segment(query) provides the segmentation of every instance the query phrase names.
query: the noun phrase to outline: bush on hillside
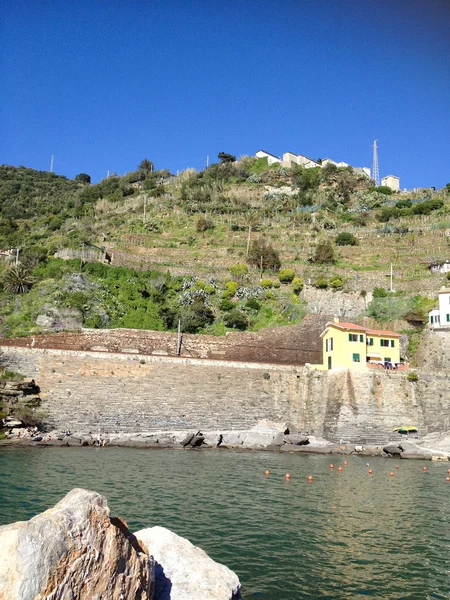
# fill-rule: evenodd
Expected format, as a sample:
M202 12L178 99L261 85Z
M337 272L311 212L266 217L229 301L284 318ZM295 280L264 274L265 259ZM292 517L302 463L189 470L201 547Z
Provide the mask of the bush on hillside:
M235 264L237 265L233 265L230 269L230 272L233 277L239 281L243 280L248 273L248 266L245 264Z
M342 278L338 276L334 276L330 281L330 287L333 289L342 289L344 284Z
M347 245L354 246L358 245L358 241L357 239L352 233L348 232L342 232L336 237L335 244L341 246L345 246Z
M313 286L317 288L318 289L326 289L328 286L328 282L326 278L324 276L320 276L313 282Z
M225 285L225 289L222 294L222 298L226 298L230 299L235 296L236 293L238 288L238 284L234 281L228 281Z
M293 292L296 294L298 294L303 290L304 286L304 282L301 278L297 277L294 277L293 281L292 279L292 284Z
M388 296L390 294L389 293L385 288L381 287L375 287L373 290L373 298L384 298Z
M322 263L333 263L335 259L334 250L333 246L332 246L331 242L328 241L324 242L320 242L317 247L313 258L313 262Z
M241 311L235 308L227 313L224 318L224 322L226 326L232 328L241 330L245 330L248 325L248 320L245 314Z
M208 230L210 230L214 228L214 223L211 219L207 219L207 218L202 217L198 219L196 224L196 228L198 232L204 232Z
M405 208L409 208L413 205L412 204L411 200L404 199L397 202L396 201L395 207L401 209Z
M389 186L385 186L381 185L383 186L378 186L374 188L374 191L385 195L392 195L393 191Z
M295 274L294 270L289 268L286 268L279 271L279 277L278 277L280 282L286 284L291 283L295 276Z
M271 244L267 243L264 238L260 238L252 242L247 259L248 263L261 269L264 271L266 269L279 270L281 263L278 252L273 248Z
M273 281L269 278L265 278L261 280L260 285L265 289L269 289L273 287ZM449 274L450 276L450 273Z
M85 173L81 173L77 175L76 174L75 181L79 181L82 183L87 185L91 183L91 176Z
M236 305L231 300L227 298L223 298L219 304L219 309L223 311L228 311L233 309Z

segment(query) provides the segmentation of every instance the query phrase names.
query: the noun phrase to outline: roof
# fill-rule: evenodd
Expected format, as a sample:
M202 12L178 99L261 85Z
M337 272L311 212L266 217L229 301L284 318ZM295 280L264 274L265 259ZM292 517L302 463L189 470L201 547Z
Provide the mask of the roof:
M296 154L290 151L287 151L287 152L283 154L291 154L294 156L299 157L297 156L302 156L302 157L307 159L312 162L319 165L320 163L317 162L317 160L315 160L305 155L300 154Z
M338 321L340 322L328 322L325 329L322 333L321 336L326 332L329 327L334 327L338 329L350 331L358 331L371 335L394 337L400 337L400 334L392 331L386 330L379 330L371 329L352 323L344 322Z
M383 177L382 180L387 178L390 177L398 179L401 179L397 176L393 175L387 175Z
M277 160L280 160L279 157L276 156L262 149L258 150L255 154L259 153L257 152L262 152L274 158L277 158Z
M443 288L437 292L439 293L437 294L448 294L450 293L450 289L448 288Z

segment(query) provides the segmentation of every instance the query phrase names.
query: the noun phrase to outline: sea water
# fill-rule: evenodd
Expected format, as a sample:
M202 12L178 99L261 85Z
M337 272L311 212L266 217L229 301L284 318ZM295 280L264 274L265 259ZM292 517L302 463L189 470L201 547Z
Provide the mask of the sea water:
M132 531L157 525L167 527L201 547L214 559L225 564L237 573L241 581L244 599L258 598L268 600L377 598L382 599L448 599L450 595L450 484L445 481L450 464L373 458L251 452L195 450L158 450L103 448L0 448L0 524L27 519L52 506L74 487L92 489L106 496L112 513L125 519Z

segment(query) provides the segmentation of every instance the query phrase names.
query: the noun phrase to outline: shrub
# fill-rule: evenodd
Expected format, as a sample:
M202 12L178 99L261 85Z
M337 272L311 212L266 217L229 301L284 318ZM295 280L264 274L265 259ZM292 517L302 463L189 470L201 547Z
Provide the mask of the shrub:
M250 247L247 262L251 265L264 269L268 269L279 270L281 263L278 252L262 238L254 241Z
M418 373L413 372L409 372L407 376L408 381L413 382L417 382L419 378L417 374Z
M348 246L346 245L354 246L358 245L358 241L357 239L352 233L348 232L341 232L336 238L335 243L340 246Z
M225 284L225 289L222 295L223 298L227 298L229 299L233 297L236 293L238 288L238 284L234 281L230 281Z
M202 217L200 218L199 218L196 224L196 228L198 232L203 232L207 230L212 229L214 228L214 224L212 220Z
M230 299L226 298L223 298L220 303L219 305L219 309L223 311L228 311L233 309L234 307L235 309L235 303L233 303Z
M312 261L319 263L333 263L335 259L333 246L332 246L331 242L327 241L327 242L320 242L316 248L315 254Z
M374 191L385 195L390 195L394 192L393 191L390 187L386 186L379 186L374 188Z
M243 264L236 264L231 267L230 271L232 276L238 280L242 280L248 273L248 269L247 265Z
M235 308L228 312L224 318L224 322L227 327L243 330L247 328L248 324L248 320L245 314L241 311Z
M273 283L273 287L278 289L279 287L280 289L281 285L279 281L280 280L274 280Z
M294 277L294 278L292 281L293 291L295 294L299 294L303 289L304 287L304 283L302 279L298 277Z
M251 310L258 311L261 307L261 306L257 299L253 297L248 299L245 305L245 307Z
M373 298L384 298L388 296L388 292L385 288L381 287L375 287L373 291Z
M265 278L261 280L260 285L265 289L269 289L273 287L273 282L272 280L268 278ZM450 275L450 271L449 274L447 275Z
M279 271L279 281L286 284L291 283L295 276L295 274L294 270L289 268L286 268Z
M406 200L401 200L397 202L396 201L395 207L400 209L405 208L409 208L412 206L412 202L410 200L404 199Z
M91 176L85 173L81 173L77 175L76 174L75 181L79 181L84 184L86 184L86 185L91 183Z
M322 276L320 276L313 282L313 286L319 289L326 289L328 286L328 282L326 278Z
M334 289L341 289L343 286L343 281L341 277L337 276L334 276L330 281L330 287Z

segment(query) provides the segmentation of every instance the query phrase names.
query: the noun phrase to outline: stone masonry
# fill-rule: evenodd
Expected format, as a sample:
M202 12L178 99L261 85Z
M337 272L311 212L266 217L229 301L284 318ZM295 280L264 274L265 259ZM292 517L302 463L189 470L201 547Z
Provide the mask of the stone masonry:
M416 425L422 435L450 430L450 371L418 371L419 381L411 383L403 372L341 371L319 372L300 366L105 352L26 348L1 346L0 365L35 379L41 389L42 409L48 413L48 426L63 430L110 433L197 430L245 430L254 426L263 418L279 422L290 422L305 431L334 441L379 445L396 438L391 429L403 425Z

